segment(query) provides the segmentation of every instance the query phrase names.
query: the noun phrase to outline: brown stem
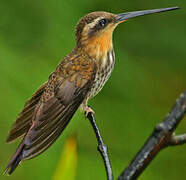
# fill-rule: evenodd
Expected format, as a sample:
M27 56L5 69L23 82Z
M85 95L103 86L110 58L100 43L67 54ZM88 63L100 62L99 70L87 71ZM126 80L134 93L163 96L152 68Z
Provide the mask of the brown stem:
M186 91L180 95L172 109L165 119L160 123L156 126L154 130L144 145L131 162L129 166L125 169L124 170L118 178L118 180L134 180L138 178L139 176L145 169L150 163L155 156L157 155L160 150L168 146L178 145L181 144L186 143L186 134L178 136L173 135L174 131L177 127L180 122L183 118L186 112Z
M172 146L181 145L185 143L186 143L186 134L183 134L179 135L172 135L171 140L170 138L169 146Z
M107 147L104 143L99 130L96 124L94 114L91 112L89 112L87 116L87 117L89 120L92 126L96 136L98 143L98 150L100 153L104 162L105 167L107 175L107 180L113 180L113 176L111 164L109 159Z

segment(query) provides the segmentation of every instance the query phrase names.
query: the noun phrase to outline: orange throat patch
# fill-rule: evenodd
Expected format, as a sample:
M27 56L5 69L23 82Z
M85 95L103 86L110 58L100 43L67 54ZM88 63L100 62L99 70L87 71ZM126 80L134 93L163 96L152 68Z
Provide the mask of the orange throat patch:
M108 53L112 48L113 47L112 40L112 34L113 30L107 30L96 36L91 37L88 39L86 41L84 49L89 55L90 56L94 58L99 61L102 60L103 60L103 62L107 55L107 51Z

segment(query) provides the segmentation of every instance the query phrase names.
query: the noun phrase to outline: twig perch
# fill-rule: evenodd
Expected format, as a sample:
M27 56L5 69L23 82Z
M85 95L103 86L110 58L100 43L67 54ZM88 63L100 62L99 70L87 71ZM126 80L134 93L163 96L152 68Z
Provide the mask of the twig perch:
M153 132L147 140L143 147L141 149L137 154L130 164L121 174L118 178L118 180L134 180L138 178L139 176L145 169L150 163L154 157L158 154L159 151L166 147L171 146L180 145L186 143L186 134L180 135L176 135L175 136L174 131L183 118L186 112L186 91L180 95L172 109L165 119L160 123L156 126Z
M98 150L101 154L102 158L104 162L105 167L107 175L107 180L113 180L113 177L111 165L108 155L107 151L107 147L104 143L102 139L101 135L95 121L94 114L90 112L89 112L87 116L87 117L89 120L93 128L96 135L96 136L98 143Z
M129 166L125 169L124 170L118 178L118 180L134 180L138 178L139 176L145 169L150 163L154 157L158 154L159 151L166 147L171 146L181 145L185 143L186 143L186 134L179 135L175 135L174 132L177 127L183 118L186 112L186 91L180 95L170 112L162 122L157 125L152 133L145 143L144 145L131 162ZM113 175L110 161L107 152L107 148L103 141L98 128L95 121L94 114L90 112L91 113L88 113L87 117L91 123L92 126L96 135L96 137L98 141L98 149L101 154L102 157L104 162L108 180L113 180Z

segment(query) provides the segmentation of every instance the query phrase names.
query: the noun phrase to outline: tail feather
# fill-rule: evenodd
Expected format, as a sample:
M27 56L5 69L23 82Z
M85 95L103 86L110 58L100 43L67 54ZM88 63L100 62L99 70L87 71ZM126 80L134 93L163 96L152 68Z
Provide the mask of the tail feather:
M17 167L23 158L23 153L24 145L23 141L19 146L12 158L9 162L6 168L5 169L4 174L8 173L10 176L12 173Z

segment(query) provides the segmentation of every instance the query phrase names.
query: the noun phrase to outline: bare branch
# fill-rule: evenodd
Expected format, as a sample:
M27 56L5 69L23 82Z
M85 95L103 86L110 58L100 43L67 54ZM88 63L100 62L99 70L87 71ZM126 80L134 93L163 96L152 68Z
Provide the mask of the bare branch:
M141 173L142 173L152 160L158 153L160 150L168 146L176 145L186 143L186 134L178 136L173 135L174 131L177 127L180 122L183 118L186 112L186 90L184 93L180 95L172 109L165 119L165 120L158 124L155 128L153 132L147 140L143 147L141 149L137 154L130 164L121 174L118 178L118 180L133 180L138 178Z
M87 117L89 120L93 128L96 135L96 136L98 143L98 151L100 152L103 159L107 175L107 180L113 180L113 176L112 169L108 154L107 150L107 146L105 145L103 141L100 133L95 121L94 114L91 112L89 112L87 116Z
M185 143L186 143L186 134L181 134L183 135L172 135L171 140L170 138L169 146L172 146L181 145Z

